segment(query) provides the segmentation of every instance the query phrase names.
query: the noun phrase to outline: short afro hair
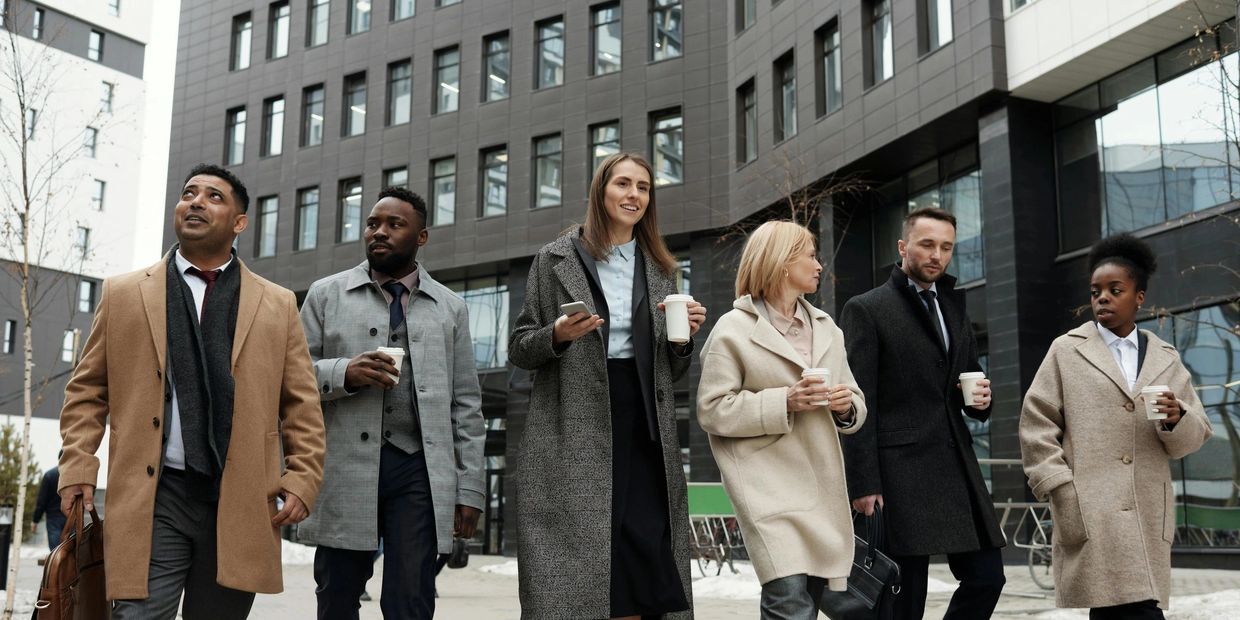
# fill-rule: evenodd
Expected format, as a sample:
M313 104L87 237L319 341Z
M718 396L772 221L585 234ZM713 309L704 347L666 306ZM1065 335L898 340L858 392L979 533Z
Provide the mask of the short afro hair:
M248 190L238 177L225 168L212 164L200 163L192 168L183 181L182 186L186 185L191 178L201 175L212 176L223 179L231 186L233 195L242 213L248 213L249 199Z
M1118 265L1126 269L1135 281L1138 290L1143 291L1147 289L1149 277L1157 270L1157 261L1155 253L1147 243L1128 233L1123 233L1102 239L1092 247L1089 256L1089 268L1091 274L1100 266L1108 263Z
M428 214L426 205L424 201L420 196L404 187L391 186L384 188L379 192L378 201L388 197L395 198L403 202L410 204L415 211L422 215L424 224L427 220Z

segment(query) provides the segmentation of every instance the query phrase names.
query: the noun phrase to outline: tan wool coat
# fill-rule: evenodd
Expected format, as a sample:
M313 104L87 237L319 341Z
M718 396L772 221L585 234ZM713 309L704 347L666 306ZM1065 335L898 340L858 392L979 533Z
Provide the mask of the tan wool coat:
M842 332L826 313L801 300L813 331L812 366L831 369L831 384L844 384L853 391L854 421L849 428L839 429L826 406L808 411L789 413L786 407L788 389L800 380L804 359L775 328L749 295L735 300L732 310L719 319L701 353L702 371L696 412L702 428L706 431L726 489L733 502L751 560L761 583L800 573L828 579L831 590L843 590L852 567L854 540L839 434L856 432L866 420L865 402L849 368Z
M108 599L147 599L155 494L161 470L166 392L166 273L167 257L149 268L105 280L98 309L80 362L67 386L60 423L65 448L60 464L60 488L80 484L97 485L99 461L95 454L104 436L105 423L111 427L104 533ZM314 507L322 476L325 442L318 390L293 293L253 274L242 264L237 322L232 350L232 371L235 381L234 414L217 515L218 584L247 592L276 593L282 591L280 530L271 525L281 488L298 496L308 507Z
M1086 323L1054 340L1025 398L1019 428L1024 468L1034 495L1041 500L1050 499L1054 526L1052 552L1058 607L1103 607L1155 599L1163 609L1168 606L1170 583L1170 551L1177 523L1168 461L1196 452L1212 434L1212 428L1176 349L1144 329L1146 352L1134 387L1130 392L1123 374L1093 321ZM1146 420L1140 389L1150 385L1168 385L1184 413L1180 422L1167 432L1158 422Z

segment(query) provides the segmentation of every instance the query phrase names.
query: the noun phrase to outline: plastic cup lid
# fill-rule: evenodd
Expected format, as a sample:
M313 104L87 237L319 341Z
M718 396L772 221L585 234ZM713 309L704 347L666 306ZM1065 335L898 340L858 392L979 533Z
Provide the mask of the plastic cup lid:
M691 295L683 294L671 294L664 299L663 303L682 302L690 302L695 300Z
M959 376L960 379L981 379L985 378L985 372L967 372L965 373L961 373Z

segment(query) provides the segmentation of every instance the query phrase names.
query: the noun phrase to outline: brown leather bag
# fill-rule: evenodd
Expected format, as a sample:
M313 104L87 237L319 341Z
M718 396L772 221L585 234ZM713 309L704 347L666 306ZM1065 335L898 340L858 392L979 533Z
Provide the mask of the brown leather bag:
M92 523L84 524L84 499L80 496L75 499L62 534L62 541L52 552L46 562L40 589L33 616L34 620L108 620L111 608L106 597L104 554L103 523L93 508L89 512Z

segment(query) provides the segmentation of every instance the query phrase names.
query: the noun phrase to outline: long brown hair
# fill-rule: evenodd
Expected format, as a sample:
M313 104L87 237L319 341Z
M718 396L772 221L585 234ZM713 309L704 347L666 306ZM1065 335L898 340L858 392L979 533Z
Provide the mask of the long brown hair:
M606 186L610 182L614 167L622 161L632 161L645 170L650 180L649 200L643 217L635 227L635 235L640 245L652 258L666 275L672 276L679 263L668 249L658 229L653 168L649 162L639 154L622 152L607 156L595 171L590 185L588 205L583 232L583 241L590 254L597 260L603 260L611 252L610 219L605 207Z

